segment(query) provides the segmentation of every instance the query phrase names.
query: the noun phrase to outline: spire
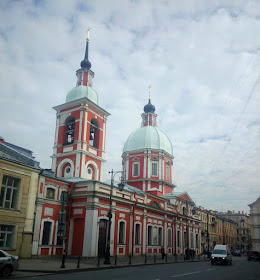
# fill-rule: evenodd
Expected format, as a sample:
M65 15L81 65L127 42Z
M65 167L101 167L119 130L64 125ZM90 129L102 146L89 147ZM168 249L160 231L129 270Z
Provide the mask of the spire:
M80 68L85 68L89 70L90 70L91 66L91 64L88 58L88 52L89 38L89 34L90 28L88 28L87 33L86 45L85 56L84 60L82 61L80 65L82 67Z
M144 107L144 112L147 113L154 113L155 111L155 106L151 104L151 86L152 88L151 84L148 88L149 88L149 91L148 104L147 103Z

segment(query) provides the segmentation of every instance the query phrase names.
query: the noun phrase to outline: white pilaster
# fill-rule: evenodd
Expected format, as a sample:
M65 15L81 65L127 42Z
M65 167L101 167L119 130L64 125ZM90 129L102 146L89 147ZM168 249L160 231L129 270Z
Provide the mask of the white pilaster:
M41 214L42 216L42 205L37 205L36 210L35 222L34 227L33 239L32 250L32 255L36 255L38 254L38 250L40 234Z
M98 211L97 209L91 210L92 209L87 209L86 215L85 218L85 226L83 244L83 249L82 256L94 257L96 252L96 248L98 245L96 234L97 230L98 220Z
M142 250L143 254L146 254L146 242L147 244L146 235L146 229L147 231L146 227L146 223L147 225L146 220L146 213L144 213L143 218L143 228L142 226L143 234L143 239Z

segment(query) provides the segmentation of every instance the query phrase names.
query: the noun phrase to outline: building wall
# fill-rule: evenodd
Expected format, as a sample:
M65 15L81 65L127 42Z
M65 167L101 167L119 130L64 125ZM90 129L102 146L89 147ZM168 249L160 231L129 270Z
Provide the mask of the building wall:
M39 174L40 170L2 159L0 159L0 190L2 194L1 196L0 219L1 231L7 231L11 233L2 233L2 237L7 234L10 238L8 242L2 242L0 249L2 249L14 255L17 255L24 258L30 258L31 256L32 239L33 231L34 214L36 195L37 191ZM17 201L11 209L7 204L3 205L3 196L5 200L7 200L7 196L3 194L4 190L3 183L3 179L7 177L10 178L15 178L17 181L17 191L15 195L13 192L13 201Z
M256 251L260 252L260 196L255 202L249 205L250 209L251 228L252 242L252 250L256 250Z

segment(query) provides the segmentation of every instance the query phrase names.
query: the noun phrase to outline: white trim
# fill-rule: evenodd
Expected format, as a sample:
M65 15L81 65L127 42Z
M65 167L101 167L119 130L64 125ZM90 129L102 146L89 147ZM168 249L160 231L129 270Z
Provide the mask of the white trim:
M76 160L75 173L75 177L79 177L80 169L80 165L81 153L77 153L76 156Z
M62 177L62 170L63 166L67 163L69 163L71 168L71 177L74 177L74 164L72 160L68 158L66 158L62 160L59 164L57 171L57 177Z
M118 224L117 239L117 246L126 245L127 243L126 238L127 222L125 220L121 219L118 220ZM124 224L124 238L123 243L119 243L119 239L120 223L123 222Z
M49 218L46 218L42 219L41 224L40 240L40 246L52 246L53 237L54 225L54 220L53 220L48 217ZM49 244L47 245L42 245L43 232L44 226L44 222L51 222L52 226L51 224L51 230L49 238ZM49 253L50 255L50 250Z
M97 164L92 160L90 160L86 162L84 170L84 178L87 178L87 167L88 165L92 165L94 170L94 176L93 180L99 180L99 170Z
M134 246L141 246L142 244L142 237L141 239L142 235L142 223L140 222L135 222L134 225L134 237L133 242L134 240L133 244L134 242ZM135 244L136 232L136 225L139 224L140 226L140 230L139 237L140 243L139 244Z
M144 160L143 171L143 178L146 178L146 174L147 164L147 157L145 154L143 160Z

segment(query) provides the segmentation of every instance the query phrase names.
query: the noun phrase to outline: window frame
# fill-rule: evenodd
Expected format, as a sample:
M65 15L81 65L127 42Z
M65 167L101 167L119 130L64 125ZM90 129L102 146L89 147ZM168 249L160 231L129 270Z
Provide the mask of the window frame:
M121 245L125 245L126 243L126 222L123 220L119 220L118 225L118 244ZM123 225L123 227L121 230L121 225Z
M0 248L0 249L7 250L14 249L14 241L15 229L15 225L0 224L0 238L3 235L4 235L4 238L2 239L0 239L0 242L4 242L2 247L1 245ZM8 241L8 235L11 235L10 239ZM6 230L3 230L2 227L6 227ZM8 245L7 242L10 242Z
M167 230L167 247L171 247L172 245L172 230L173 229L169 228Z
M159 171L158 173L158 168L159 164L158 166L158 161L153 160L151 164L151 176L154 177L158 177L159 175L158 176ZM152 172L156 170L156 173ZM156 165L156 168L153 167Z
M21 184L21 178L19 178L4 174L2 178L2 180L0 192L0 197L2 201L2 203L0 206L0 208L14 210L18 209L18 208L19 188ZM7 199L8 191L9 190L10 190L9 199ZM12 184L10 185L8 185L9 180L12 180ZM6 203L9 203L9 207L6 207ZM5 177L6 179L4 183L4 181Z
M148 225L147 228L147 244L148 246L152 246L153 244L153 229L152 225Z
M51 186L47 186L46 189L45 198L53 200L57 199L56 198L56 189L55 188ZM50 197L48 194L48 190L52 190L53 192L53 197Z
M134 245L141 245L141 223L135 223L135 232L134 241ZM136 229L139 228L138 230Z

